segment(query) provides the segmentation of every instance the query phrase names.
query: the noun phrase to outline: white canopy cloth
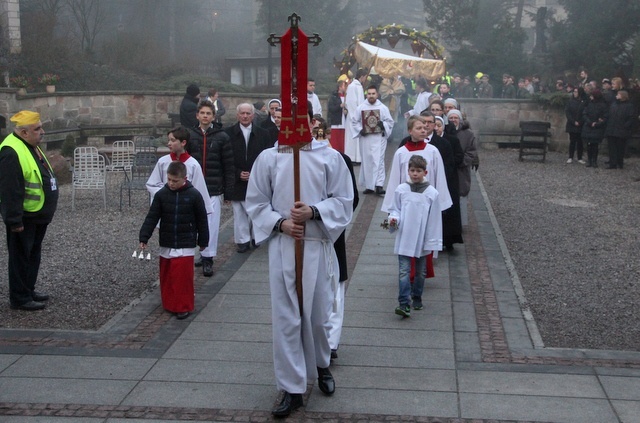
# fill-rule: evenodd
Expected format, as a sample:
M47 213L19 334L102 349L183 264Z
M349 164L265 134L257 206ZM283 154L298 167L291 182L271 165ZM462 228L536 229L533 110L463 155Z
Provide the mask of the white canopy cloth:
M429 80L437 80L445 74L446 68L446 60L426 59L413 56L388 50L359 41L357 41L354 53L357 63L362 67L370 68L374 65L377 74L384 78L392 78L400 75L409 78L421 76Z

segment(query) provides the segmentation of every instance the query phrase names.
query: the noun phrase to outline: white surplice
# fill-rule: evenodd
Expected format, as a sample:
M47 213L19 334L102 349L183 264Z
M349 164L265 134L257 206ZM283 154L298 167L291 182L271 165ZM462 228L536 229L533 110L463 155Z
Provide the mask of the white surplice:
M345 121L345 143L344 152L354 163L361 163L361 154L358 143L358 139L354 137L351 126L349 123L354 115L357 113L357 108L365 99L362 84L357 80L353 80L348 86L345 95L345 109L347 113Z
M433 251L442 251L442 215L438 198L438 192L431 184L422 193L412 192L409 183L403 183L396 188L393 195L393 201L389 210L389 219L396 219L398 225L394 249L395 254L411 257L422 257Z
M280 218L289 218L294 202L293 175L293 154L289 152L279 152L277 147L264 150L254 162L246 196L247 210L254 224L255 238L258 244L269 240L269 274L272 308L273 348L275 377L278 389L293 393L306 393L308 380L314 380L317 376L317 367L325 368L329 366L330 350L328 339L329 319L339 279L339 269L333 244L350 222L353 214L353 186L349 170L340 154L325 144L313 141L311 150L300 152L300 200L306 204L316 206L322 220L308 220L305 224L303 279L303 315L300 319L295 283L295 239L273 229Z
M451 207L453 203L447 185L443 161L441 156L437 148L427 142L423 150L410 151L404 146L400 148L395 152L387 184L386 192L381 210L388 213L392 203L395 190L399 184L405 181L408 176L408 163L411 156L416 155L424 157L427 162L427 178L429 182L438 192L438 197L440 205L440 209L443 211Z
M393 129L394 123L388 108L378 99L372 105L367 99L357 107L356 112L350 119L351 131L354 138L359 140L361 155L361 163L358 184L368 189L374 190L376 186L383 187L386 175L384 161L388 137ZM362 115L362 111L377 110L384 127L384 136L381 132L367 135L361 135L360 132L363 128Z

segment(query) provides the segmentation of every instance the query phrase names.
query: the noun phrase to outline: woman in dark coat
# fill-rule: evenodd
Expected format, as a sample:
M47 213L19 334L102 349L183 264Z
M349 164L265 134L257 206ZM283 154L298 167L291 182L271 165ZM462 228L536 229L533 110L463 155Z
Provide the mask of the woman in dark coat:
M577 148L577 158L579 163L583 164L586 163L582 160L583 150L583 143L581 135L583 123L583 113L585 106L583 99L584 92L582 88L575 87L572 92L571 96L565 108L566 121L566 131L569 135L570 142L569 151L569 157L566 163L572 163L574 154Z
M634 123L637 119L634 105L629 100L629 96L627 90L619 90L616 95L616 99L611 105L609 111L609 118L605 132L605 136L607 139L609 154L609 169L623 168L623 161L627 139L631 137Z
M457 168L461 163L464 156L459 140L455 134L445 133L445 123L443 117L435 116L436 122L435 133L430 143L437 147L441 154L445 170L445 175L450 195L453 203L450 208L442 212L443 238L443 245L448 250L452 250L454 243L463 243L461 218L460 209L459 184Z
M590 96L591 101L587 105L584 110L583 115L582 139L587 143L588 162L586 166L597 168L597 161L599 149L599 145L603 140L609 114L609 106L606 102L600 90L594 89Z

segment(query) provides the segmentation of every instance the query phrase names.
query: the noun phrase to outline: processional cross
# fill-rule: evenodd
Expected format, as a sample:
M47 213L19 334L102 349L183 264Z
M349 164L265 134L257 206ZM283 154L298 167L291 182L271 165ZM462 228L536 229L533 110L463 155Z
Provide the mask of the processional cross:
M311 135L308 122L307 92L308 54L308 44L312 42L315 47L321 42L321 38L316 32L310 38L297 26L301 18L294 13L287 18L292 24L285 34L278 38L273 32L267 40L272 47L279 43L281 47L281 88L282 118L278 140L280 152L292 151L293 155L294 201L300 201L300 150L308 146L311 141ZM296 290L299 306L300 316L302 316L303 308L303 295L302 278L304 245L302 240L295 240L295 248Z

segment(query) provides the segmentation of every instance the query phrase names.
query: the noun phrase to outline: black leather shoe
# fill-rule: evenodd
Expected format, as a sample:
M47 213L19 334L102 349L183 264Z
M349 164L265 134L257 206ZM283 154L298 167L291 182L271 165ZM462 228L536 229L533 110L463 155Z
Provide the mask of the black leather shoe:
M176 313L176 319L181 320L185 319L190 316L190 312L179 312L181 313Z
M248 243L238 244L237 245L237 252L240 253L244 253L249 251L250 249L250 242L246 242Z
M205 277L209 277L213 276L213 259L209 258L205 259L202 259L202 264L203 274Z
M376 195L385 195L386 193L386 191L381 186L377 186L376 185L375 190Z
M38 302L43 302L49 300L49 296L48 294L35 291L33 291L32 296L33 301Z
M335 391L335 382L333 377L329 369L330 368L321 368L317 367L318 375L318 387L324 394L328 395L332 395Z
M40 302L33 301L29 301L27 302L19 305L11 304L10 307L12 309L17 310L34 311L44 309L46 305L44 303Z
M363 192L363 194L370 194L374 192L373 190L369 189L365 189Z
M303 401L302 394L291 394L285 391L282 399L276 407L272 409L272 415L276 417L284 417L288 416L291 412L303 406Z
M337 359L338 358L337 349L331 349L331 355L330 357L333 361L333 359Z

